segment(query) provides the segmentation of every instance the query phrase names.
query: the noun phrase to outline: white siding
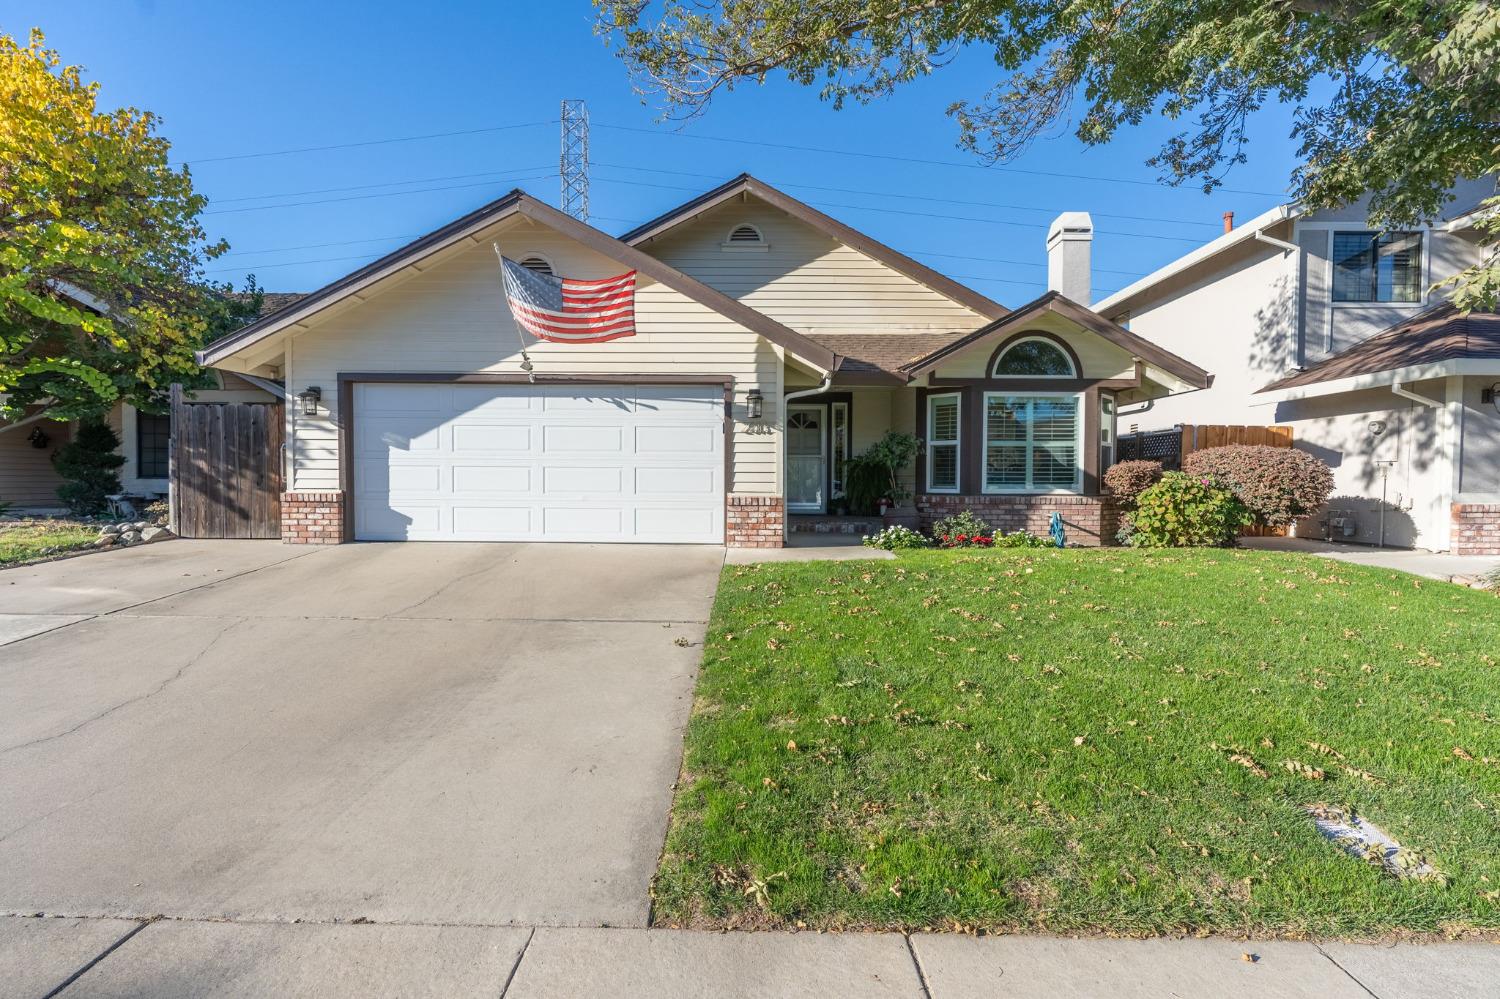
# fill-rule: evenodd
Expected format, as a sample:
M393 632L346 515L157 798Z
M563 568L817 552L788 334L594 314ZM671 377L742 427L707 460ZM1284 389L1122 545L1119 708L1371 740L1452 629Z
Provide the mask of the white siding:
M333 417L338 411L337 375L355 372L518 372L518 334L506 305L491 238L513 259L534 251L545 255L559 272L578 277L603 277L623 271L623 266L541 226L517 224L477 245L458 250L416 276L376 291L368 301L336 312L290 341L286 353L287 385L291 396L312 384L322 388L322 410L317 418L302 417L292 405L288 439L294 455L294 489L306 491L339 488L337 432ZM594 345L527 343L538 373L731 376L735 384L735 417L730 492L773 494L776 487L777 436L774 400L778 397L780 362L775 348L761 337L675 291L642 276L637 295L637 336ZM753 426L743 420L745 394L756 386L766 395L766 418Z
M972 331L988 321L984 317L882 263L835 240L803 222L753 198L724 204L657 240L638 248L794 329L804 332ZM728 233L740 223L750 223L760 229L768 244L768 249L723 248Z

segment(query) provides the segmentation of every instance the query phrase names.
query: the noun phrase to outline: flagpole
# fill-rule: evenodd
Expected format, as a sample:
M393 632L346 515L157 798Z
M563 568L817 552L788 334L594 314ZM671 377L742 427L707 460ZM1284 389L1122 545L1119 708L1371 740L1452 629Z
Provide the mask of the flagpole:
M513 313L513 323L515 327L521 358L521 370L526 372L529 382L533 384L537 382L534 367L528 355L522 332L522 324L516 320ZM491 243L501 270L502 282L502 290L506 295L508 303L509 298L504 267L504 256L497 243Z

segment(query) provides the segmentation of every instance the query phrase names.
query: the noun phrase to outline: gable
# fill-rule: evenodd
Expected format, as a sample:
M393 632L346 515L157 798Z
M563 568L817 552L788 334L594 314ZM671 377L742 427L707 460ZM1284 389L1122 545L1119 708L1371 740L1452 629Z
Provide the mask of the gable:
M1001 344L1028 333L1044 333L1065 345L1081 367L1080 377L1091 380L1131 378L1134 373L1134 359L1131 353L1053 312L1045 311L1006 331L1006 337L1000 341L980 339L944 359L928 373L937 378L986 378L990 376L989 365Z

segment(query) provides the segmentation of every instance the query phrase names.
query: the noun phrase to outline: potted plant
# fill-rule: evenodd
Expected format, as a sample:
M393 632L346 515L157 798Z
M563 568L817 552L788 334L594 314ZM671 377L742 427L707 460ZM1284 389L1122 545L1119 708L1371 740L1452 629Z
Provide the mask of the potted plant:
M848 500L850 507L864 515L879 514L885 526L916 527L918 518L915 507L910 505L912 494L901 483L899 475L914 459L921 450L921 442L912 435L891 431L860 454L848 459Z

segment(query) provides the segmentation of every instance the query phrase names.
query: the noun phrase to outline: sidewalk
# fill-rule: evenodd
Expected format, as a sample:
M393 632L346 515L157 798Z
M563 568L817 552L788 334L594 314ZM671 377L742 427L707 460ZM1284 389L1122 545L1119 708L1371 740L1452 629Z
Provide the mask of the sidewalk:
M1241 544L1246 548L1307 553L1347 562L1402 571L1430 578L1467 584L1485 574L1500 568L1500 556L1462 556L1416 549L1377 548L1366 545L1328 542L1312 539L1275 537L1241 538Z
M171 999L279 996L324 997L617 997L901 997L907 999L997 999L1057 997L1119 999L1271 997L1275 999L1386 999L1500 996L1500 945L1462 943L1394 946L1187 939L1119 940L1016 936L977 938L946 934L721 933L642 929L226 922L0 916L0 994L8 997L90 997Z

